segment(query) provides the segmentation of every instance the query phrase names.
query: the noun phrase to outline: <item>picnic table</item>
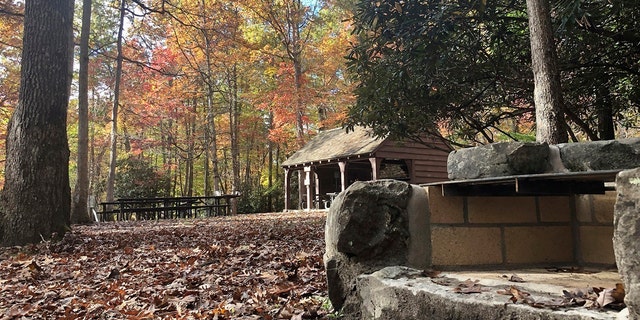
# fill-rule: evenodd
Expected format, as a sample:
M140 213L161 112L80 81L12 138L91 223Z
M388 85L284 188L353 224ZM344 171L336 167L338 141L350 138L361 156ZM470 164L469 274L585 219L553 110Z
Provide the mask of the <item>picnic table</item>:
M158 197L148 198L120 198L112 202L100 202L101 211L97 212L100 221L111 220L130 220L134 215L136 220L150 220L165 219L188 218L197 217L198 215L209 216L228 215L231 211L231 200L240 196L240 194L221 194L223 195L205 196Z

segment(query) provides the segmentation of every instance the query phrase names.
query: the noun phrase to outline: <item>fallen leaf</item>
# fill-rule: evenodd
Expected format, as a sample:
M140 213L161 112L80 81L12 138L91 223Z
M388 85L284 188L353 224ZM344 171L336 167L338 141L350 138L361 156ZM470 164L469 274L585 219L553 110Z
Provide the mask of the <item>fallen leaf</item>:
M624 301L625 295L625 291L624 284L622 283L616 283L616 287L611 293L611 295L614 299L616 303L623 303Z
M612 296L612 293L614 289L606 289L602 291L601 291L596 301L599 307L604 307L612 303L616 303L616 299Z
M33 259L30 264L28 266L29 270L33 272L42 272L43 270Z
M459 284L458 285L458 286L453 289L453 292L457 293L466 294L477 293L481 293L487 291L487 289L483 287L479 284L479 280L473 280L467 279L467 280Z
M436 278L441 277L441 272L436 270L423 270L420 275L431 278Z
M119 269L115 268L112 268L108 276L107 275L107 279L119 279L120 275L120 273Z
M625 308L624 299L625 294L624 287L622 283L617 283L615 288L609 288L605 289L600 292L596 301L598 307L602 308L607 307L616 310L621 310Z

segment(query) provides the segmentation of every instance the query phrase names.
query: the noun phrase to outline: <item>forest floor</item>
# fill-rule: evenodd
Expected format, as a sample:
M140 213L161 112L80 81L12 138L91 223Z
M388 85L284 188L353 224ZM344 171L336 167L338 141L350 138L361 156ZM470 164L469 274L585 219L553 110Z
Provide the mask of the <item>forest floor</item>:
M111 222L75 227L59 242L48 241L24 247L0 248L0 319L30 318L61 319L92 318L115 319L323 319L332 316L326 293L325 273L323 266L325 212L301 212L240 215L200 219L176 220Z

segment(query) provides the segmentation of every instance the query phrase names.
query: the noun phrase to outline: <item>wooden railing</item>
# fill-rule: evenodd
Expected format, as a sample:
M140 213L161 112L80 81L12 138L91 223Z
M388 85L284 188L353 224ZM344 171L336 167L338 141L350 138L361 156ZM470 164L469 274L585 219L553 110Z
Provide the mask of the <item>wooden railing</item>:
M97 212L100 221L127 220L133 219L139 220L190 218L201 216L210 216L227 215L231 213L231 208L232 200L240 196L239 194L224 194L226 195L208 196L176 197L136 198L121 198L111 202L103 202L99 204L101 210Z

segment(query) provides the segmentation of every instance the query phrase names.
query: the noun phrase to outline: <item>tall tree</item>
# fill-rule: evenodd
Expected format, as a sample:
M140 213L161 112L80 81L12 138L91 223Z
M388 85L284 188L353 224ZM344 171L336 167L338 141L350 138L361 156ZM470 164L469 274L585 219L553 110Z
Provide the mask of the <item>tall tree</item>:
M549 0L526 0L529 24L532 64L534 79L534 99L536 110L536 140L540 142L557 143L567 142L566 124L564 118L562 94L557 60L556 45L555 45L551 20Z
M25 6L24 30L20 89L18 105L11 119L7 140L7 156L5 183L2 195L2 216L0 228L0 236L3 245L19 245L38 242L55 234L61 236L69 222L71 198L68 171L69 151L66 128L67 112L72 73L73 39L72 28L74 4L72 0L26 0Z
M290 64L293 81L292 95L288 104L294 115L297 146L302 147L305 142L305 130L308 120L307 100L308 95L305 91L304 85L306 81L305 77L304 54L308 48L311 37L311 26L319 9L319 1L286 0L282 1L266 0L260 0L248 5L256 15L273 29L285 52L284 58Z
M88 77L89 55L89 42L91 19L91 12L92 0L83 0L82 11L82 23L80 39L79 67L78 84L78 139L77 162L77 180L73 196L71 219L71 223L86 223L92 221L88 213L89 176L88 157L88 126L89 122L88 115Z
M123 53L122 43L123 39L124 21L126 10L126 0L120 0L120 10L117 40L117 49L116 66L113 104L111 120L110 147L109 167L107 180L106 199L108 201L114 201L114 193L116 173L117 155L117 129L120 89L121 77L122 73Z

